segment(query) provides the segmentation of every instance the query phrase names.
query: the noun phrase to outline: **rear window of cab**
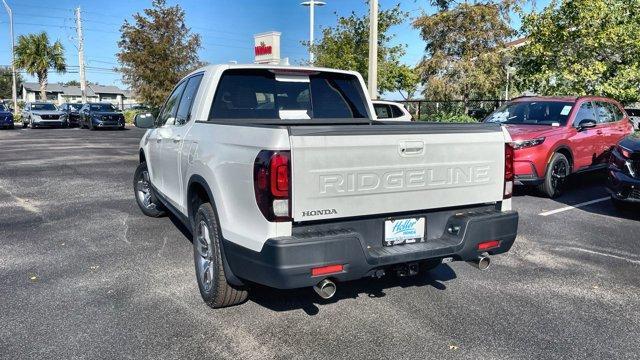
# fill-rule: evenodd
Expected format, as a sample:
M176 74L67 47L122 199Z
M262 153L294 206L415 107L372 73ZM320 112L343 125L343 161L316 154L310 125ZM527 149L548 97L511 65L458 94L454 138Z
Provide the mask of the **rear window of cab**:
M273 119L302 120L307 119L368 118L366 98L358 77L348 74L320 72L281 74L273 71L258 69L231 69L224 72L219 82L209 116L209 120L226 119Z

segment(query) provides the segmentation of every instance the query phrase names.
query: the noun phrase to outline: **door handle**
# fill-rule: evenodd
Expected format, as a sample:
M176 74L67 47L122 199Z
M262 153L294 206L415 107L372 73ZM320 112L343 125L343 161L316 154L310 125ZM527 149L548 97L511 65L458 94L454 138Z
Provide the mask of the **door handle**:
M424 152L424 146L425 146L423 141L400 141L399 146L399 151L401 156L422 155Z
M157 143L159 143L163 140L162 139L161 137L157 137L156 140Z
M603 133L602 130L598 130L595 132L599 135L601 135Z
M179 143L181 140L180 136L175 136L177 137L172 138L172 141L175 143Z

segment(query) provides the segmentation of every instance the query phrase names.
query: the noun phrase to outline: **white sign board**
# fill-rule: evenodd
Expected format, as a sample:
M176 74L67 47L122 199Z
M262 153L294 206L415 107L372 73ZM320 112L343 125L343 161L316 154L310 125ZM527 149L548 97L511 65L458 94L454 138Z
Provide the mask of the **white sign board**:
M281 33L273 31L254 35L254 62L260 64L278 64L280 61L280 37Z

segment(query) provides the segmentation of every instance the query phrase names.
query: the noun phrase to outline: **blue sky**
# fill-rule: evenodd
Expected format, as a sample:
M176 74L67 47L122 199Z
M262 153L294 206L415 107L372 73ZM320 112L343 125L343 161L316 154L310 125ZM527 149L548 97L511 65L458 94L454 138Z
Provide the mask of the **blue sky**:
M308 8L299 5L300 1L290 0L253 1L243 0L185 0L179 2L186 12L186 21L193 31L201 34L203 45L199 52L202 60L211 63L225 63L232 60L244 63L253 61L253 34L273 30L282 32L281 57L289 57L293 64L307 58L307 52L300 42L308 38ZM52 39L59 39L64 44L69 72L61 75L50 73L50 82L63 82L80 78L77 72L78 58L75 43L75 26L73 9L79 5L82 10L88 81L97 82L101 84L122 86L120 75L112 70L118 64L115 55L118 51L119 29L125 19L131 19L131 15L150 5L151 1L131 0L88 1L80 0L6 0L14 11L15 36L33 32L46 31ZM394 41L407 44L407 53L403 61L414 66L422 56L424 44L416 30L412 28L410 20L424 12L430 13L434 11L427 0L401 1L401 7L410 13L410 19L405 23L392 29L396 36ZM369 10L364 0L325 0L328 5L316 9L316 39L322 26L333 26L336 21L335 11L341 15L347 15L352 11L362 15ZM0 8L0 65L9 65L11 57L7 15ZM397 4L398 0L379 0L379 8L387 8ZM538 9L549 0L538 0ZM168 0L168 4L173 5L178 1ZM26 80L34 79L25 75ZM519 23L514 19L514 27Z

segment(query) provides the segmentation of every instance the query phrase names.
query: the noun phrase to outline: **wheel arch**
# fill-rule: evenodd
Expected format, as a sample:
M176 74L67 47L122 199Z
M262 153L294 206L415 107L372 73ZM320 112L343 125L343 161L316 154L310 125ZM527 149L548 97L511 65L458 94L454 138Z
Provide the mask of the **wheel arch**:
M146 161L146 156L144 150L141 148L139 151L139 163L147 162Z
M549 155L546 163L545 174L546 174L549 165L554 154L559 153L565 156L568 160L570 169L570 173L573 173L574 167L574 159L573 154L571 150L568 146L564 145L560 145L555 148Z
M199 205L204 202L210 202L215 211L218 222L219 220L213 194L206 180L201 175L192 175L188 182L186 198L187 202L187 213L192 230L194 227L195 212L197 211Z

